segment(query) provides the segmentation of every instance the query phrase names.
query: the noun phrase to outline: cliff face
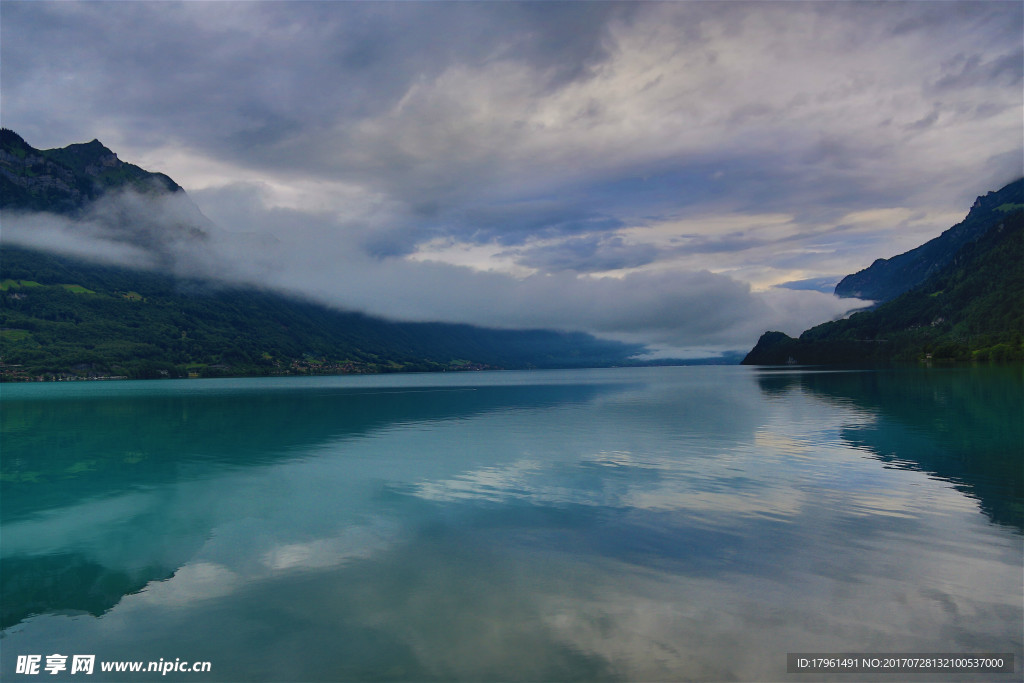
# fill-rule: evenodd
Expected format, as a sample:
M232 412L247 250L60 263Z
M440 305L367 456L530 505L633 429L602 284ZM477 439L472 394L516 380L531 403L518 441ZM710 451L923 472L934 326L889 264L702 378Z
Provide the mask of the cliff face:
M0 209L23 209L35 211L47 211L63 214L72 214L80 209L89 201L97 196L91 182L75 173L71 168L50 159L39 150L32 148L14 132L5 129L0 132Z
M111 191L129 189L142 193L170 194L182 192L182 188L164 174L150 172L118 159L117 155L97 140L50 150L39 150L26 143L17 133L3 128L0 132L0 209L42 211L75 217L80 216L90 204Z
M835 294L842 297L852 297L881 302L888 301L917 286L951 262L955 254L965 245L982 237L991 226L1017 209L1024 208L1024 179L1020 179L995 192L978 197L965 219L928 242L908 252L886 259L878 259L868 268L846 277L836 285Z

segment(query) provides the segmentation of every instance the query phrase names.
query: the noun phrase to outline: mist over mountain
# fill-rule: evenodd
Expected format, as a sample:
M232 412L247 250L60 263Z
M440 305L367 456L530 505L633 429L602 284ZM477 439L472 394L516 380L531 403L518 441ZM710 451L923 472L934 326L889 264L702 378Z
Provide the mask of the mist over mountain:
M111 190L131 189L145 194L174 193L183 192L182 188L164 174L148 172L136 166L122 161L110 150L97 140L56 149L36 150L14 131L4 128L0 132L0 209L16 209L47 212L80 217L87 206Z
M539 330L492 330L466 325L390 322L355 312L344 312L242 283L210 278L218 253L208 250L213 236L224 237L171 178L121 161L98 141L51 150L35 150L13 131L4 130L0 139L0 175L5 244L0 252L0 327L2 379L115 376L164 377L466 369L586 366L624 363L645 349L640 345L600 340L586 334Z
M592 280L567 273L514 280L505 275L456 269L447 265L368 255L326 244L314 253L296 251L265 230L227 232L208 219L173 179L124 162L98 140L51 150L37 150L6 128L0 136L0 175L5 247L2 258L4 363L26 367L17 375L120 375L255 374L495 367L547 367L626 364L652 352L631 330L678 330L681 323L698 345L741 325L751 327L773 311L740 283L712 273L638 274ZM1016 284L1003 281L1017 272L1010 262L998 273L987 263L1000 249L984 239L997 224L1013 236L1017 210L1024 207L1024 178L978 198L965 219L926 244L846 277L836 287L836 295L903 302L812 328L797 341L781 332L764 335L746 362L828 362L917 357L941 346L940 355L1007 355L1004 343L1015 349L1015 321L989 310L980 323L975 304L934 285L954 267L974 282L982 270L1004 303ZM823 279L784 284L771 296L792 317L837 318L844 308L813 313L800 309L801 296L821 287ZM435 318L434 291L454 292L451 321L477 316L484 322L518 329L489 329ZM927 303L908 320L901 319L905 295L930 282ZM590 321L593 329L614 333L603 340L565 324L567 308ZM298 216L279 211L274 228L288 235L304 229ZM506 323L508 310L521 310L519 326ZM376 311L392 312L401 322L383 320ZM709 353L724 363L739 356ZM868 302L846 299L845 310ZM124 301L146 304L125 310Z
M200 269L187 267L209 250L210 238L219 231L176 182L164 174L150 172L121 160L98 140L50 150L37 150L13 131L4 128L0 132L0 210L5 215L3 241L103 262L124 264L132 267L196 272Z
M794 332L818 321L832 319L859 304L823 292L777 288L760 290L728 273L703 268L630 266L635 247L621 237L570 236L544 248L501 246L523 265L484 267L476 258L477 248L440 236L429 249L418 243L429 236L413 230L405 219L391 215L388 201L366 208L374 195L356 192L323 205L320 186L284 188L273 175L212 190L198 189L194 199L213 220L208 222L185 192L147 192L127 183L82 204L83 194L59 199L77 210L66 210L55 200L48 211L4 210L4 243L121 265L282 293L341 310L402 322L443 322L506 329L548 329L581 333L649 348L648 358L708 358L745 348L769 325ZM516 234L526 216L470 212L462 216L482 230ZM285 205L268 206L265 195L255 187L284 192ZM593 266L626 269L596 274L581 265L580 257ZM394 238L407 245L397 250L386 245ZM62 156L36 150L39 157Z

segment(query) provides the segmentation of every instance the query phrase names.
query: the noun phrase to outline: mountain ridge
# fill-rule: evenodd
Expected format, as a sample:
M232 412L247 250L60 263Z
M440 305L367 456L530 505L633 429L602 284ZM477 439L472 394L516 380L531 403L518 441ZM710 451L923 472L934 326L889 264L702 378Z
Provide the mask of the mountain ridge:
M80 216L89 203L97 200L112 189L130 188L140 192L184 193L183 189L168 176L162 173L153 173L119 159L116 154L96 139L86 143L78 143L59 148L44 150L34 148L13 130L2 128L0 132L0 209L14 210L45 211L70 216Z
M949 263L961 247L982 237L988 229L1002 217L1018 208L1024 208L1024 177L997 190L978 197L963 220L922 245L894 257L877 259L867 268L846 276L835 286L834 293L839 297L856 298L878 302L888 301L922 283L931 275Z
M796 339L777 331L765 332L741 363L759 365L796 364L806 365L876 363L925 360L976 361L1024 360L1024 206L1002 200L1021 192L1023 178L981 198L983 213L974 214L973 239L963 239L956 251L944 257L945 265L931 268L923 281L870 309L854 313L847 318L818 325L804 332ZM947 239L945 246L956 243ZM971 212L979 208L977 201Z

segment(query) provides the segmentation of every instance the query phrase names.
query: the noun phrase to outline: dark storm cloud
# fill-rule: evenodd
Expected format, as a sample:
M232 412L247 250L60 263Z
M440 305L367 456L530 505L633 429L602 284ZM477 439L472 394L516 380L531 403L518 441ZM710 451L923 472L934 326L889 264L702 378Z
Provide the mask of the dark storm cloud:
M469 3L412 4L400 3L267 2L255 3L93 3L86 5L43 3L4 3L4 88L14 97L42 77L62 73L60 86L79 103L82 127L90 126L89 116L114 117L140 135L158 118L161 123L149 133L172 136L249 161L288 165L309 163L310 159L290 155L278 145L293 139L301 146L337 122L372 116L395 104L414 82L430 80L452 64L478 65L512 55L531 66L542 90L578 77L606 56L605 30L608 18L631 13L629 5L556 3L543 7L530 4L502 3L487 7Z
M6 26L14 24L31 29L4 32L5 51L35 56L19 66L13 79L5 78L5 88L17 96L23 80L32 81L61 69L66 77L61 85L81 103L83 124L89 125L89 117L113 117L137 134L170 136L225 153L241 154L257 152L295 134L301 125L324 125L353 110L374 111L401 94L410 69L399 69L404 60L392 51L353 69L350 50L369 52L369 48L346 38L346 19L313 3L294 13L275 3L232 4L202 3L150 5L146 3L67 5L61 3L7 3L4 8ZM337 79L334 88L316 87L333 77ZM146 124L157 120L161 123L147 131ZM375 19L367 16L355 19L373 23Z
M541 99L590 78L622 52L609 27L631 27L652 13L676 35L681 49L708 44L705 68L721 71L723 60L710 38L743 40L754 22L764 21L764 37L792 22L794 35L806 41L838 40L832 50L852 50L896 31L902 39L920 34L940 40L950 33L1004 30L1020 9L982 3L951 6L948 12L918 4L887 3L886 8L804 3L799 8L685 3L669 8L643 3L439 3L97 3L93 5L45 3L5 3L4 45L4 90L9 109L35 111L19 129L29 138L50 144L54 119L71 130L72 140L93 138L97 121L108 121L136 145L176 144L271 171L329 175L370 186L405 201L414 214L460 208L470 198L505 187L498 200L537 198L566 184L605 183L609 173L632 170L623 162L605 158L601 165L541 166L548 159L509 160L508 154L532 135L530 121L464 120L474 109L480 79L467 79L461 98L438 96L436 81L452 69L486 70L502 63L523 68L529 79L510 96L520 103ZM809 131L810 143L777 134L778 148L745 150L719 162L727 170L758 167L758 174L731 173L734 196L783 198L809 180L817 186L855 182L863 203L873 201L872 162L891 153L891 140L881 138L867 148L861 134L845 140L840 130ZM758 98L722 103L721 120L737 133L791 117L801 101L831 102L849 96L850 89L838 86L774 104ZM950 57L935 87L958 88L986 79L1019 77L1019 57L976 53ZM640 162L681 176L706 165L706 157L647 153ZM803 34L794 18L823 26L827 20L857 28L818 37ZM765 62L791 48L781 39L764 41ZM592 97L579 108L593 117L606 106ZM912 120L924 124L941 114L935 108ZM53 84L39 97L41 83Z

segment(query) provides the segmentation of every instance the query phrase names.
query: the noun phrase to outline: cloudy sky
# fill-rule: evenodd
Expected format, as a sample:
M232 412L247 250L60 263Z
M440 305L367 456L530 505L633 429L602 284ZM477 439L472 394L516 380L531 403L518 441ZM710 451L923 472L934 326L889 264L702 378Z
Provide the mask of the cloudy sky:
M706 355L709 350L748 349L766 328L793 333L846 312L851 304L821 290L844 275L920 244L962 219L974 198L1023 174L1022 5L1018 2L678 2L672 3L18 2L0 2L0 111L2 122L40 149L99 139L124 160L174 177L218 230L201 266L225 277L301 292L332 305L401 319L458 321L509 327L558 327L646 343L661 353Z

